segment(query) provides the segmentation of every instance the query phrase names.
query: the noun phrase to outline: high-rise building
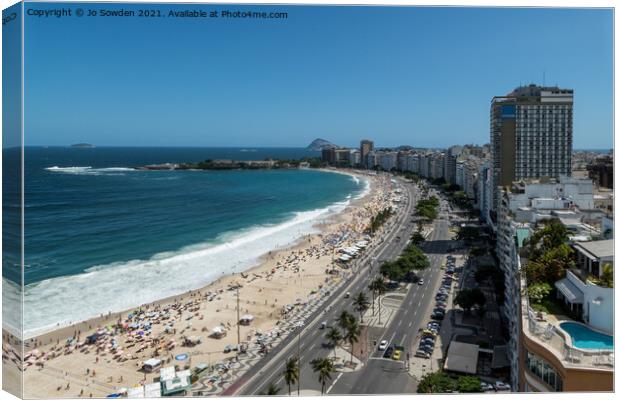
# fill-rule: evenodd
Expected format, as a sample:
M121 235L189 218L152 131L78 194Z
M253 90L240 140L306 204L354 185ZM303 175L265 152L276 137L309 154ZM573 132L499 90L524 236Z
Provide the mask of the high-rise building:
M374 145L373 141L364 139L366 140L361 140L360 145L360 154L362 166L367 168L371 168L374 166L370 166L369 167L367 158L368 154L374 150Z
M443 176L446 182L450 184L455 184L456 180L456 156L449 151L445 156L444 161L444 167Z
M519 87L505 96L497 96L492 99L490 115L491 166L493 198L492 210L497 210L499 196L498 187L505 187L518 180L546 177L558 177L562 175L571 176L572 135L573 131L573 90L554 87L544 87L533 85Z

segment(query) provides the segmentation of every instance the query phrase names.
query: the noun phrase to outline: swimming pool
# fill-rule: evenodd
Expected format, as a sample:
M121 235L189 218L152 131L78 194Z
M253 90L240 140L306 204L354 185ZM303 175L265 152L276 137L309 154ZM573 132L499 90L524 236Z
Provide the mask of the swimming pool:
M613 337L605 334L594 331L586 326L578 323L570 322L560 323L560 327L571 336L573 346L582 349L594 349L598 350L603 349L613 349Z

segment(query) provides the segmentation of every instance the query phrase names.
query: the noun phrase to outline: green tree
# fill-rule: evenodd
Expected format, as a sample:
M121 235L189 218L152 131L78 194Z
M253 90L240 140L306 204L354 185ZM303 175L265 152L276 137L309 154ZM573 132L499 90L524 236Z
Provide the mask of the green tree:
M337 319L339 327L341 328L343 333L342 336L346 338L346 333L349 326L355 319L355 317L347 311L343 310Z
M421 234L419 230L415 232L414 232L411 237L411 243L417 246L424 242L425 241L425 237Z
M360 291L353 301L354 308L360 315L360 319L363 324L363 315L368 309L370 304L367 297L364 292Z
M332 346L334 350L334 357L336 357L336 347L339 345L343 338L339 330L335 327L330 327L326 335L326 339L328 340L330 346Z
M535 303L540 303L551 293L552 289L551 285L546 282L541 282L537 283L530 284L527 288L527 292L529 299Z
M458 305L465 310L466 313L469 313L474 306L477 305L482 308L486 303L486 299L483 292L478 288L473 289L464 289L458 292L458 293L453 302Z
M482 392L481 383L480 379L474 376L460 376L457 381L457 390L461 393L465 393Z
M259 395L263 395L272 396L278 395L281 389L274 383L270 383L266 391L260 392Z
M288 387L289 397L291 394L291 385L297 383L299 376L299 361L296 357L292 357L287 360L283 374L284 379Z
M321 395L323 395L325 391L325 387L328 382L332 380L331 374L335 371L333 363L330 359L326 358L315 358L310 363L314 372L318 374L318 380L321 385Z
M610 288L613 288L613 277L613 267L611 264L607 263L608 264L604 264L602 268L602 272L600 278L602 284Z
M452 392L455 388L455 383L448 375L441 371L428 373L423 376L418 385L417 392L420 393L445 393Z
M380 324L381 308L381 297L385 292L387 289L387 287L384 280L382 276L378 276L371 282L370 287L372 291L373 289L373 293L376 293L378 301L379 322ZM373 303L373 308L374 306L374 301Z
M353 348L354 344L358 342L361 334L361 328L357 321L354 319L349 322L347 329L345 338L349 343L351 347L350 352L351 350L351 365L353 362Z

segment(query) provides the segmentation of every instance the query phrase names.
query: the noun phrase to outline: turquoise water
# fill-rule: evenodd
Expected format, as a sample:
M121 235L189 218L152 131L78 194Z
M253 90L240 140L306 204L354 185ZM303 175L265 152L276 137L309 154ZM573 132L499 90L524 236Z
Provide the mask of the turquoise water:
M262 160L268 157L283 159L297 159L318 155L302 149L97 148L83 149L59 148L25 148L25 259L24 330L30 332L84 319L109 311L117 311L203 286L225 274L241 271L255 265L258 257L275 248L284 247L304 235L315 231L315 223L344 208L350 199L359 196L365 189L365 183L347 175L311 170L180 171L138 171L131 167L164 162L193 162L208 159ZM5 234L15 228L10 222L19 220L19 193L5 179L3 208ZM10 260L18 258L19 246L5 246L3 261L3 287L16 291L21 271ZM19 149L4 149L3 154L6 161L19 156Z
M572 339L572 343L574 347L582 349L613 349L613 337L609 335L603 334L592 330L585 326L584 325L572 322L565 322L560 323L560 327L570 335Z

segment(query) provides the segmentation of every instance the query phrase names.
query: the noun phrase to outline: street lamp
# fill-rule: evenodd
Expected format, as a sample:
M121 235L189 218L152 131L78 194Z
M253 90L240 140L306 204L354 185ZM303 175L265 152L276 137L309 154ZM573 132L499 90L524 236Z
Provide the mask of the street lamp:
M297 382L298 396L300 396L300 391L301 371L301 364L300 347L300 343L301 333L303 329L302 328L304 324L302 320L297 323L298 331L298 357L297 355L298 366L299 374L298 372L299 378L298 376Z

